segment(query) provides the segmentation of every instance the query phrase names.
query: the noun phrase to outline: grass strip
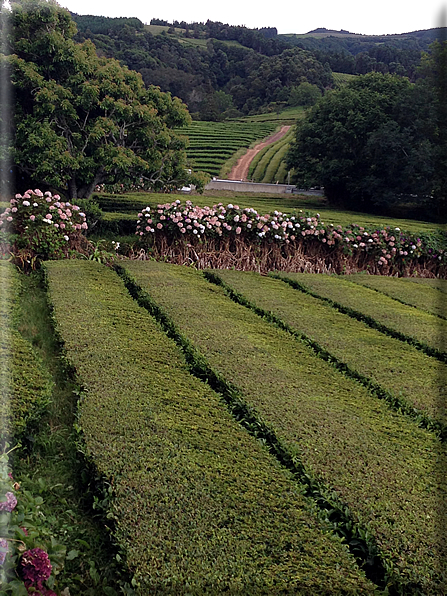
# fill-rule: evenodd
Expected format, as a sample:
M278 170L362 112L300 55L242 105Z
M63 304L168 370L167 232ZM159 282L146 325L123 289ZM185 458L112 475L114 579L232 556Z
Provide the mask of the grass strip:
M447 378L447 369L446 365L395 339L384 335L361 322L353 319L308 294L297 292L280 280L262 276L256 273L226 270L204 272L206 278L215 283L221 283L231 298L250 307L256 312L306 342L322 358L330 362L344 373L357 380L396 410L406 414L422 426L438 433L443 441L447 436L446 416L439 406L446 401L446 386L440 383L440 378Z
M442 513L438 507L445 494L444 465L445 449L434 436L392 411L364 388L315 356L310 349L287 333L265 323L254 313L228 299L222 288L208 283L200 273L189 268L154 262L128 261L124 266L136 282L165 313L177 328L203 356L216 375L238 390L259 421L267 425L291 458L301 461L307 473L332 491L337 503L342 503L354 520L375 540L391 586L408 594L438 594L443 588L445 542L438 530Z
M385 334L411 344L428 355L436 358L443 362L447 362L447 353L445 343L447 324L440 318L407 305L402 304L387 296L379 294L375 291L339 277L320 274L285 273L277 272L270 274L280 279L300 290L325 301L341 312L361 321Z
M76 370L86 392L79 406L79 425L83 433L86 453L96 465L99 473L109 480L113 496L107 504L110 518L115 520L115 536L122 548L140 594L200 594L235 593L270 594L274 592L289 594L373 594L373 587L358 570L345 545L333 536L324 533L289 473L279 467L261 443L255 441L234 421L216 393L189 373L181 352L152 319L129 295L120 279L112 270L93 262L59 261L45 264L57 330L64 341L67 358Z
M385 276L358 274L351 274L349 279L359 284L370 288L380 292L404 304L418 308L447 320L447 302L443 294L434 291L437 287L433 285L421 284L417 285L411 282L411 278L398 278Z
M3 447L5 442L12 443L21 442L26 444L30 441L40 419L51 401L52 383L50 378L29 342L22 337L17 328L18 318L18 307L20 288L20 277L14 266L7 262L0 262L0 319L1 323L0 336L0 388L1 392L0 413L0 440Z

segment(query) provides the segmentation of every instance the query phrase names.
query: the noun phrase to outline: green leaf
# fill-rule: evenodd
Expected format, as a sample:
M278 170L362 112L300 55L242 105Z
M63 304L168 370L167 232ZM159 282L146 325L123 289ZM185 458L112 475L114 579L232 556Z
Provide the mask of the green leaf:
M79 551L73 549L69 551L66 557L67 560L72 560L78 557L79 555Z
M11 588L11 592L12 596L28 596L28 592L24 585L21 581L15 580L14 580L10 582L9 583L8 587Z

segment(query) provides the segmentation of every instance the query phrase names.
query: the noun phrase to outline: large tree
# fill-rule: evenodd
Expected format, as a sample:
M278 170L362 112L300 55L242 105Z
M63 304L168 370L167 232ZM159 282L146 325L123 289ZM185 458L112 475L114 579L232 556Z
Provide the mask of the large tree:
M377 210L390 203L404 200L429 201L433 188L434 171L433 151L435 131L433 113L434 108L429 87L411 84L408 79L388 74L371 73L356 78L342 89L328 92L311 111L308 117L298 129L296 139L288 155L289 166L295 169L297 182L306 185L324 185L326 196L331 203L359 210Z
M185 140L173 130L190 122L190 117L183 103L154 87L146 88L140 74L129 70L115 60L98 57L93 44L88 41L79 45L73 39L77 29L68 12L51 0L22 0L12 4L10 15L10 55L5 59L10 63L12 83L15 97L14 138L13 157L15 164L33 180L68 194L70 198L86 198L92 193L96 185L105 182L143 181L156 189L185 183L187 179Z

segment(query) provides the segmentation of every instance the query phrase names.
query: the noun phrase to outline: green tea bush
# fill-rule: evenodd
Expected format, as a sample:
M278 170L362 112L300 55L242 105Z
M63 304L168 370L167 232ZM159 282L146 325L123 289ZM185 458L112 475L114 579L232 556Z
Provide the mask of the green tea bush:
M445 591L446 545L436 529L439 504L447 494L444 472L446 451L436 436L391 408L365 387L316 356L309 346L260 318L254 313L229 299L222 288L208 283L199 272L192 269L154 261L127 261L124 267L183 337L196 349L217 377L226 379L260 423L266 424L294 461L301 462L306 474L322 484L327 499L352 514L351 525L359 523L359 536L374 538L390 585L399 594L419 594L437 596Z
M110 481L110 494L105 505L125 562L134 575L134 584L139 594L214 595L222 593L273 594L277 589L283 594L297 595L372 594L374 590L339 539L324 532L304 501L301 490L288 473L280 468L260 442L255 441L235 422L218 395L207 385L191 375L181 352L146 311L137 305L114 272L95 262L67 260L46 262L50 298L58 332L63 340L67 359L75 368L84 388L77 425L82 434L84 451L96 466L99 474Z

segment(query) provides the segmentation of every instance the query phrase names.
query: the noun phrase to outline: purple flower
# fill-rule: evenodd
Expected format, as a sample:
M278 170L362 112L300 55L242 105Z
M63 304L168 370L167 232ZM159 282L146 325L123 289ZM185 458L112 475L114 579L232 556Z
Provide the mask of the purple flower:
M0 502L0 512L3 511L10 512L15 508L17 504L17 500L13 493L11 492L7 492L5 496L6 496L6 501Z
M21 561L22 574L23 578L26 583L35 584L40 588L42 587L42 582L49 578L51 574L52 568L48 554L43 550L39 548L35 548L25 552L22 556Z
M8 549L8 544L6 539L2 538L0 538L0 567L4 563Z

